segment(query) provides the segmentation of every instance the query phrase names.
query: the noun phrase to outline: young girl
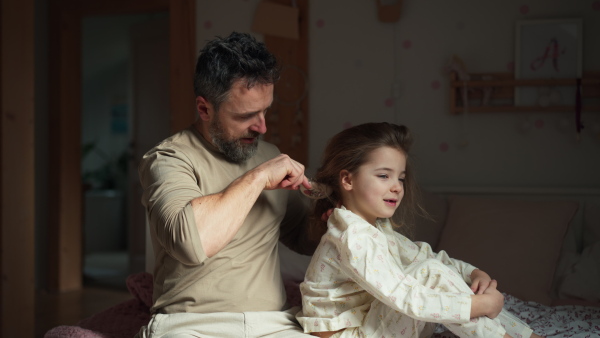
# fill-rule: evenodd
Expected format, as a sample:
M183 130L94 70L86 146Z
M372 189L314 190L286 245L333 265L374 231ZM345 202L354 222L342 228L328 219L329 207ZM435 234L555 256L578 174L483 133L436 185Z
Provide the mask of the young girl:
M392 215L403 227L417 211L415 200L416 187L408 156L412 141L407 127L385 123L369 123L346 129L333 137L326 148L321 166L313 179L313 191L304 192L316 199L312 225L313 234L322 238L308 268L304 282L300 286L302 294L302 310L296 315L305 332L321 337L430 337L435 327L433 323L442 323L451 331L461 337L537 337L529 327L513 316L502 310L504 296L496 289L497 283L484 272L464 262L450 258L443 250L435 254L427 243L414 243L393 229ZM329 217L320 217L335 208Z

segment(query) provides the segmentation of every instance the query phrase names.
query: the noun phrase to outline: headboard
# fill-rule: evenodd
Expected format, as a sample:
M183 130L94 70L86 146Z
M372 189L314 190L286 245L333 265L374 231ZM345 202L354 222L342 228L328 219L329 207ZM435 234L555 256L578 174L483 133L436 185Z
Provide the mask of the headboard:
M415 239L429 242L436 251L444 249L451 255L469 262L483 258L473 254L465 247L471 242L483 245L479 250L485 250L485 245L492 247L500 242L510 245L516 250L520 250L524 261L520 268L531 267L539 269L546 265L545 270L539 272L550 276L549 294L552 299L579 299L600 302L600 189L590 188L533 188L511 187L426 187L423 192L423 204L434 220L417 219ZM508 279L521 279L521 284L525 284L527 271L517 271L520 264L513 264L513 271L509 271L510 262L503 261L491 255L484 260L494 262L493 268L504 263ZM532 299L545 303L551 302L543 293ZM546 253L544 257L531 258L530 251ZM523 233L530 238L520 238ZM529 247L520 249L519 245Z

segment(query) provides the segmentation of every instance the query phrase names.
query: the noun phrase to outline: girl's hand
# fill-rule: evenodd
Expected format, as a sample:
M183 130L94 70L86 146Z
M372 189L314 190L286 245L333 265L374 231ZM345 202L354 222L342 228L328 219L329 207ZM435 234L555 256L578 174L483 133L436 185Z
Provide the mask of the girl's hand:
M489 285L489 286L483 294L485 296L488 303L487 314L488 317L493 319L497 317L503 308L504 302L504 296L496 289L497 285L497 281L493 280Z
M470 317L473 318L484 316L491 318L496 318L502 310L504 303L504 298L503 294L496 289L497 283L495 280L492 280L487 288L483 294L477 294L471 296L471 312Z
M489 287L492 280L488 274L483 271L479 269L475 269L471 274L471 281L472 279L471 290L476 294L483 294L485 290Z

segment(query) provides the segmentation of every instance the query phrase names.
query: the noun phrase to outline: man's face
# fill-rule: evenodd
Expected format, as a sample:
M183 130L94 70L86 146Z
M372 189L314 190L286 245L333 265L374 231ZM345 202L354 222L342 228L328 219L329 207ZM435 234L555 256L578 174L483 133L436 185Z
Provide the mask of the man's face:
M252 157L257 149L259 139L266 131L265 115L273 100L273 85L257 84L251 88L247 88L245 81L239 80L233 84L228 97L220 106L218 112L213 111L209 126L209 135L213 144L232 162L241 163Z

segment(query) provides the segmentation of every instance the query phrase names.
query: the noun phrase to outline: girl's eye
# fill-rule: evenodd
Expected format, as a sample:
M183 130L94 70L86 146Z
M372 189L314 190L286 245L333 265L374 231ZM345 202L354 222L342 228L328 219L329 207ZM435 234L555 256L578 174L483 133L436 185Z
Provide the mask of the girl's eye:
M389 178L387 177L389 176L385 174L381 174L377 176L380 178L385 179Z
M403 185L405 182L405 178L400 178L398 179Z

